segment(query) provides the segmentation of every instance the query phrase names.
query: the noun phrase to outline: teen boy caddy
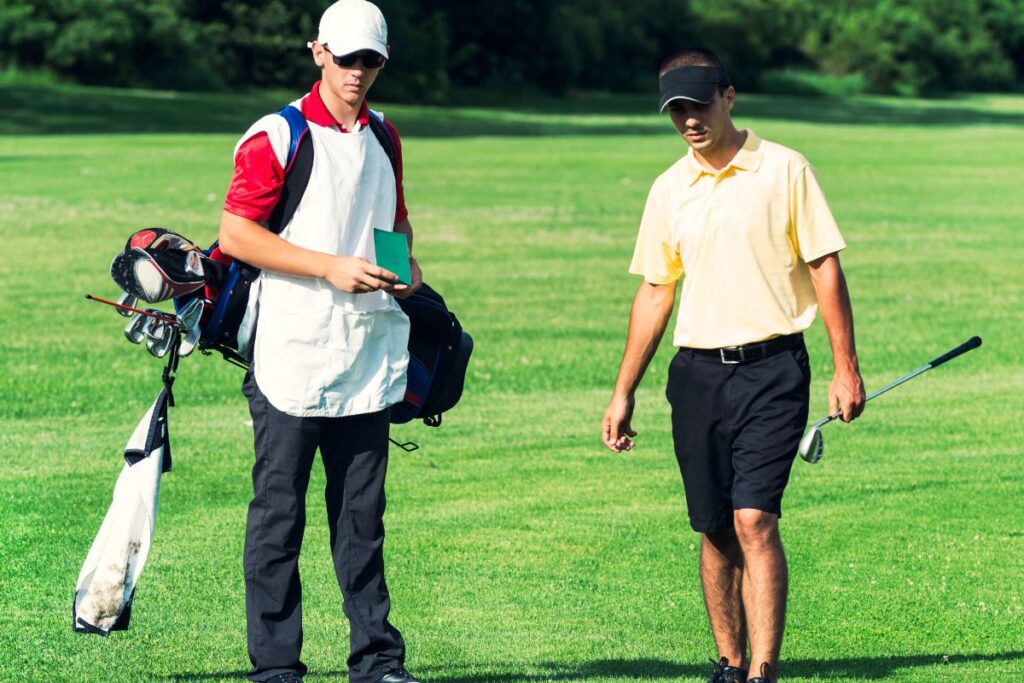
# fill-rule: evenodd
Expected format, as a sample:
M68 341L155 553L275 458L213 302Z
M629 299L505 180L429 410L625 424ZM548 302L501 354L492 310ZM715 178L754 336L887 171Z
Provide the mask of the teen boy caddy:
M404 399L410 324L393 297L411 295L423 281L417 264L410 258L411 286L394 285L396 275L375 265L373 229L405 232L412 248L412 234L401 190L401 149L397 131L389 126L396 153L395 167L371 129L365 97L388 56L386 23L378 8L363 0L341 0L324 11L317 40L309 45L322 77L305 97L291 103L306 118L314 159L307 186L291 218L277 236L262 227L282 197L291 132L287 120L275 113L262 118L243 136L236 150L234 173L220 229L220 248L231 256L263 270L249 297L259 305L252 362L243 387L254 423L256 461L253 470L254 496L249 509L245 548L247 628L252 680L288 683L300 680L307 668L300 660L302 636L298 559L305 522L305 496L314 454L319 448L326 472L326 503L334 565L350 624L349 680L355 683L412 683L416 680L404 670L405 645L400 634L388 621L390 602L383 566L383 515L390 407Z

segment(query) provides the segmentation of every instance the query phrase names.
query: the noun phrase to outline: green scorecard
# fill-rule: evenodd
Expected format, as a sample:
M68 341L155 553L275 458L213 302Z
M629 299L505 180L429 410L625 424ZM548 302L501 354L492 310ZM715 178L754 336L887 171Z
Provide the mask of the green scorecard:
M411 285L412 278L409 259L408 242L405 234L381 230L374 228L374 234L376 265L395 273L398 277L398 283L407 285Z

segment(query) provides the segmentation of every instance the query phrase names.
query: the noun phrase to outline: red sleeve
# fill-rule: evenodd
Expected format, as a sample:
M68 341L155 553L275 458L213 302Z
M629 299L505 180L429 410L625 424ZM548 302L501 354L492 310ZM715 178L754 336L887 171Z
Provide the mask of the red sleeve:
M403 163L401 143L398 132L394 125L389 121L385 119L384 123L391 135L395 145L396 163L396 195L397 199L395 221L396 224L408 218L408 211L405 203L403 183Z
M224 204L225 211L256 222L263 222L268 220L280 197L284 183L284 172L266 132L260 132L244 142L235 155L234 171Z

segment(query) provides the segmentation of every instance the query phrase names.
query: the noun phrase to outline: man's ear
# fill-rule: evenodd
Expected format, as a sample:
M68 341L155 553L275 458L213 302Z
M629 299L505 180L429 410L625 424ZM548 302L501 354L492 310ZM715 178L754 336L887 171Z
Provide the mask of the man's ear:
M726 110L730 112L732 111L735 100L736 92L734 87L730 85L727 88L723 96L726 106Z
M309 44L315 64L321 69L325 67L326 51L322 44L314 41Z

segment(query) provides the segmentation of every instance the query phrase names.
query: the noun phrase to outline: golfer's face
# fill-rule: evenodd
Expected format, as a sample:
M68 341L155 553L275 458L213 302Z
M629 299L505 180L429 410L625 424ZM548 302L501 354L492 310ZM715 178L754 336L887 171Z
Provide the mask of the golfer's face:
M669 112L674 125L690 147L699 152L710 152L720 144L728 128L727 124L735 91L731 87L721 94L716 92L714 97L708 104L679 99L672 101L669 105Z

